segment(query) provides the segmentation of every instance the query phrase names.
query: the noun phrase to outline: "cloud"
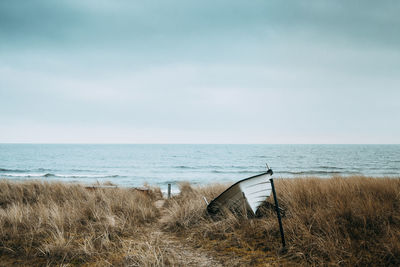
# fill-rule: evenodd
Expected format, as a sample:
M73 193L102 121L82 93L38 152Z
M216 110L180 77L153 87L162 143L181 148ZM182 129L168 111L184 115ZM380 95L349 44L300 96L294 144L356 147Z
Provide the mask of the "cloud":
M37 0L24 2L4 0L0 3L0 123L11 127L0 134L0 140L50 140L69 141L62 131L70 128L72 140L87 140L86 136L102 142L114 142L114 138L132 142L258 142L347 142L361 140L368 142L383 140L399 141L400 131L395 114L400 113L398 86L400 32L399 1L284 1L131 1L51 1ZM42 130L29 136L23 132L16 134L24 125L40 125ZM388 137L390 131L394 137Z

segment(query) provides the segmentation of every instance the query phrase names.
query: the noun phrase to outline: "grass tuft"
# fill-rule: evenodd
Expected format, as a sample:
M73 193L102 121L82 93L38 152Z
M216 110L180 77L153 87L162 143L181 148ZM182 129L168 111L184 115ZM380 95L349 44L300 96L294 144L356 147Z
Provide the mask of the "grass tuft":
M155 190L145 193L129 189L117 188L86 188L79 185L39 182L26 182L22 183L3 180L0 184L0 253L9 257L29 259L33 257L48 264L69 262L80 263L106 258L120 250L123 246L122 239L137 236L140 232L140 227L157 221L160 212L153 204L157 194Z

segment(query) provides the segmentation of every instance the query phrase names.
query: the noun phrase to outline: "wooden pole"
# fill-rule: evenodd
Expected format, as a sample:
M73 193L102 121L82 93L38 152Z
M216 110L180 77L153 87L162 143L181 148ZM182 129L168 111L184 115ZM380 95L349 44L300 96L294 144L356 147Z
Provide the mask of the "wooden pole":
M171 197L171 184L168 184L168 199L172 198Z
M274 185L273 178L271 178L269 179L271 184L272 190L273 195L275 204L275 209L277 214L280 231L282 243L283 248L284 250L286 246L285 241L283 228L282 224L280 211L278 201L276 194L275 188Z

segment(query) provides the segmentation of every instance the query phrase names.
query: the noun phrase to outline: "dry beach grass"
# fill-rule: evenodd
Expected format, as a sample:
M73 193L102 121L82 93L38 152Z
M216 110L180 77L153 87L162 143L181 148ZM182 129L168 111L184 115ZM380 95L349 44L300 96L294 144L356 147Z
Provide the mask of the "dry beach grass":
M29 265L144 266L203 266L220 264L226 266L252 265L256 266L281 265L338 265L342 266L387 265L400 265L400 179L353 177L325 179L311 178L287 179L275 179L279 202L286 212L283 222L287 241L288 252L281 254L279 228L273 210L264 209L262 218L247 219L228 212L219 218L211 218L205 211L204 195L209 201L225 189L228 185L214 185L195 187L187 183L181 184L181 193L168 200L163 200L158 189L152 188L146 193L131 189L113 188L88 190L84 186L59 183L27 182L12 182L4 180L0 182L0 265ZM163 207L156 207L155 202L164 201Z
M194 188L187 184L183 185L181 194L169 201L170 220L164 224L167 230L183 236L188 236L196 245L214 251L228 266L251 265L265 265L269 263L288 265L319 265L362 266L368 265L387 266L398 266L400 262L400 179L380 178L352 177L324 179L313 178L289 179L276 179L276 185L279 201L287 213L283 221L288 250L285 254L280 253L280 235L276 216L272 210L264 210L264 217L250 220L238 217L228 212L221 218L216 220L209 217L204 210L205 206L202 196L212 199L226 187L219 186Z
M140 228L157 220L159 212L153 203L158 194L155 190L146 195L141 192L118 188L96 189L89 190L79 185L56 183L26 182L22 183L16 182L0 181L0 252L4 261L6 255L10 263L24 263L31 262L38 265L47 264L61 264L65 263L82 264L88 262L112 261L114 259L120 261L124 256L122 252L127 247L126 239L143 235Z

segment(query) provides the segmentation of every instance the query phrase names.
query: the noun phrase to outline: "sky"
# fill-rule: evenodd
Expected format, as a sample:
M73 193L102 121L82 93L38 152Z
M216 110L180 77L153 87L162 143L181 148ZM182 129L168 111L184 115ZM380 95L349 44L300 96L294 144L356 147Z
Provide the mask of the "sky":
M400 1L309 0L305 1L257 0L204 0L200 1L180 0L147 1L125 0L0 0L0 143L228 143L233 144L360 143L400 143L400 11Z

